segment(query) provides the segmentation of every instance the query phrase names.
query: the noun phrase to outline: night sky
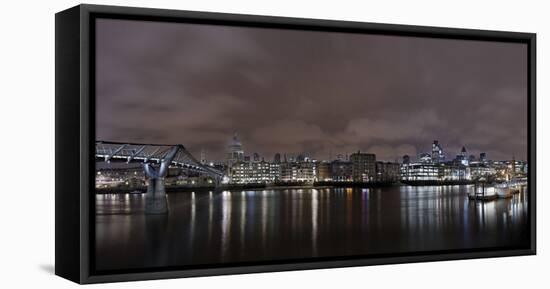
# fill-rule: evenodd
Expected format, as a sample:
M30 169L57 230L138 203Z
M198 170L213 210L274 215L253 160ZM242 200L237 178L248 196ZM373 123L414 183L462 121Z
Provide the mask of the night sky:
M358 150L375 153L380 160L394 161L406 153L412 156L431 149L432 140L438 139L447 155L453 158L464 144L469 154L487 153L489 159L525 159L527 154L527 46L522 44L308 31L101 19L97 21L96 82L97 140L126 142L182 144L198 158L203 148L209 160L223 160L226 144L237 131L247 156L257 152L270 161L275 153L305 153L319 159L327 159L329 155L348 154Z

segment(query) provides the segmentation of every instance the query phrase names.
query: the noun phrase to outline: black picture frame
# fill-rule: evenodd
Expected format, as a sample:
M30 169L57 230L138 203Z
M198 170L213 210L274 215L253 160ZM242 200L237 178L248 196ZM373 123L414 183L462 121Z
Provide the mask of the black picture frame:
M55 80L55 128L56 182L55 205L55 274L78 283L92 283L185 277L312 269L464 259L529 255L536 254L536 33L525 33L370 23L243 15L95 5L83 4L57 13L55 17ZM365 257L303 259L280 262L272 262L223 265L212 267L191 267L165 268L156 271L142 270L132 270L112 272L95 272L92 252L94 231L94 162L95 131L94 74L94 20L98 17L125 19L263 27L273 27L290 29L395 35L473 40L483 40L524 43L528 45L528 160L529 164L528 183L530 242L530 248L500 248L476 250L444 251L416 254L394 254Z

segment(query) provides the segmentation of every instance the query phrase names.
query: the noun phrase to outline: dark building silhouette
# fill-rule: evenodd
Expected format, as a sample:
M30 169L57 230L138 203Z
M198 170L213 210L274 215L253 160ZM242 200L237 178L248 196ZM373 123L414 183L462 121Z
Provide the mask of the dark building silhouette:
M374 154L366 153L362 153L359 151L350 155L350 160L352 164L352 170L353 180L361 182L368 182L376 180L376 157Z
M280 163L281 161L281 157L280 153L276 153L274 156L273 161L275 163Z

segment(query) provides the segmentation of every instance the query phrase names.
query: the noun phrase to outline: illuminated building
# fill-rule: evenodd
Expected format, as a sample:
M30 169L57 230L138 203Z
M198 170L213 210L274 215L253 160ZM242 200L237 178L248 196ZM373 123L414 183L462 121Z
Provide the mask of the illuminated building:
M281 175L280 180L284 182L292 182L296 181L299 182L312 182L317 180L317 163L314 161L301 161L299 162L289 162L281 163L280 167L281 169Z
M427 153L421 153L419 156L419 158L420 162L425 163L430 163L434 162L432 160L431 154Z
M493 167L488 165L488 164L481 162L473 162L469 164L471 178L474 179L478 178L491 176L496 174L496 169Z
M408 181L436 181L440 180L440 165L438 164L422 162L418 162L414 163L401 164L401 180Z
M277 181L280 177L280 173L279 164L276 164L263 161L253 162L246 162L242 161L234 163L230 169L230 181L233 183L243 184L250 183L269 183Z
M469 161L467 157L467 152L465 146L463 146L460 153L456 156L455 161L462 164L467 166L469 163Z
M445 164L441 164L439 167L439 180L444 181L463 181L470 180L471 178L470 167L450 162Z
M110 168L108 169L101 169L96 172L95 184L96 188L121 188L136 187L134 188L145 186L145 177L142 168Z

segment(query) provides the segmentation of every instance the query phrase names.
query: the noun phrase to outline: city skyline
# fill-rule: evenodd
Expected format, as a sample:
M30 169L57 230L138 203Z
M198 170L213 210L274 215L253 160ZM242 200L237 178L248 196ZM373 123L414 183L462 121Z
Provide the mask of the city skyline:
M259 160L263 160L270 162L274 160L277 155L282 159L285 157L289 159L294 159L297 157L305 157L309 159L320 161L349 160L350 155L358 152L365 153L371 153L378 156L375 152L359 149L354 151L336 152L329 150L329 154L326 156L313 156L307 152L276 152L272 155L262 155L261 153L250 151L244 149L245 146L241 144L243 152L243 157L247 157L252 161L256 156ZM474 157L477 161L481 158L481 154L483 154L486 160L497 161L509 161L513 160L520 161L526 161L526 159L518 158L514 155L501 159L491 158L490 152L482 151L475 152L475 153L468 150L466 145L458 146L453 146L461 148L453 152L448 150L437 140L433 140L434 142L438 142L438 148L440 148L443 155L441 161L450 161L461 155L463 150L466 158ZM429 155L433 154L427 142L424 146L426 149L418 152L413 155L406 154L390 159L380 159L378 160L389 162L396 162L400 163L405 156L410 157L411 160L420 160L424 154ZM227 142L228 145L224 148L223 154L226 154L220 159L208 158L209 155L207 151L203 149L200 150L200 162L204 160L209 162L222 163L227 161L227 154L232 143ZM234 134L232 138L233 140L237 134ZM219 153L215 155L221 155Z
M367 185L418 185L471 184L480 180L495 182L510 182L525 181L528 171L528 162L520 160L490 160L485 152L476 157L468 153L464 146L454 158L448 157L438 140L433 140L431 153L423 153L416 157L403 156L402 161L389 162L380 160L372 153L358 151L345 156L341 155L334 160L312 159L305 155L276 154L271 161L256 153L246 156L240 141L235 134L228 146L225 160L210 162L202 151L200 161L203 167L198 167L199 161L187 158L183 155L178 154L176 150L186 150L181 146L152 145L100 142L96 144L96 185L100 189L140 189L147 179L139 171L151 172L147 167L152 164L129 166L131 160L141 161L147 159L154 163L171 155L169 162L173 164L171 176L165 185L180 188L202 186L212 187L220 183L227 185L268 185L300 182L316 185L339 185L352 182ZM186 168L194 167L193 174ZM160 150L165 150L158 155L154 153Z
M451 159L465 145L470 154L488 153L490 159L527 159L527 110L526 47L522 44L337 33L289 30L216 26L100 19L97 24L97 85L96 89L97 139L130 142L184 144L197 158L203 148L210 159L224 159L225 147L232 134L237 131L249 156L256 152L270 159L275 154L308 152L313 158L323 159L332 154L360 151L372 152L381 160L392 161L406 154L413 156L430 151L429 142L437 138Z

